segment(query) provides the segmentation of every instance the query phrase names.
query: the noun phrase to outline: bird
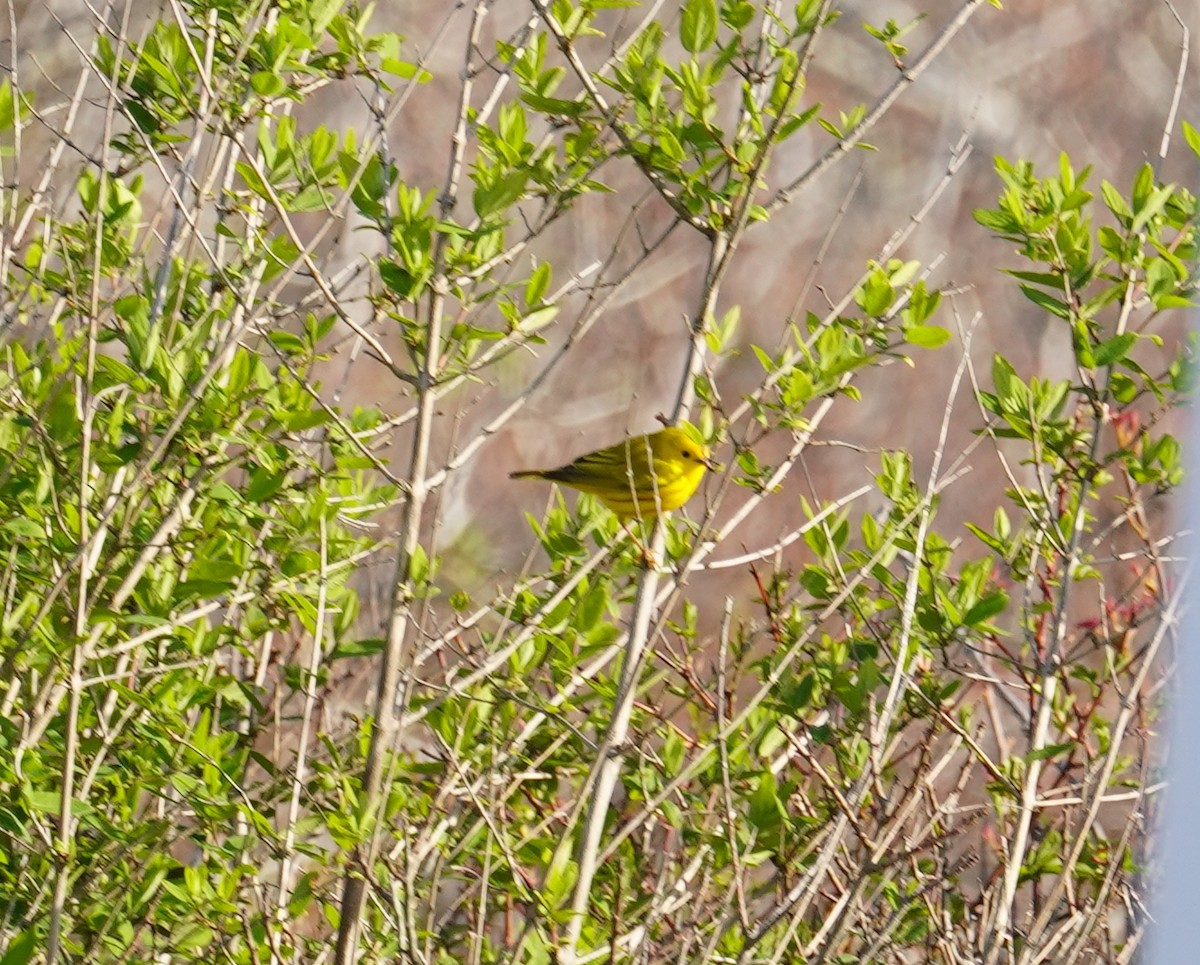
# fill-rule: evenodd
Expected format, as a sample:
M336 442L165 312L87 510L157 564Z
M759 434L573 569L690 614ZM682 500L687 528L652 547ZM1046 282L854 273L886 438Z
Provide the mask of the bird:
M510 479L535 478L556 482L596 496L623 521L633 518L648 519L681 506L689 500L698 488L707 470L715 469L708 447L699 441L699 435L689 428L672 426L650 433L631 436L620 442L582 455L560 468L523 470L511 473Z

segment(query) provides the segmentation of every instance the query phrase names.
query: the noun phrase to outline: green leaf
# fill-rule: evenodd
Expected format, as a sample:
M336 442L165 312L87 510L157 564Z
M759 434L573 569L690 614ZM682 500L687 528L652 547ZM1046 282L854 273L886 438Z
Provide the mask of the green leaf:
M533 333L550 324L559 313L560 307L556 305L549 305L529 313L521 318L518 324L521 331L525 333Z
M558 848L546 872L542 890L544 898L552 908L560 907L567 899L578 874L578 866L570 857L570 850L566 848Z
M1070 309L1065 303L1039 290L1026 285L1021 285L1020 289L1028 299L1057 317L1067 319L1071 317Z
M434 77L430 72L411 63L394 58L384 58L380 64L381 69L387 72L406 80L412 80L418 83L426 83Z
M304 340L295 333L282 330L268 331L268 338L275 347L290 355L298 355L304 352L306 348Z
M1183 134L1186 142L1197 157L1200 157L1200 132L1187 121L1183 121L1182 126Z
M309 30L315 35L324 34L333 19L340 11L343 5L342 0L313 0L308 5Z
M741 31L752 21L755 11L755 5L747 0L732 0L723 4L721 12L721 18L724 23L737 31Z
M21 933L9 942L3 956L0 960L0 965L25 965L35 959L35 950L39 948L38 938L36 930L32 928Z
M540 305L549 287L552 275L552 265L548 262L542 262L532 273L525 289L525 301L528 306Z
M1121 194L1113 185L1106 181L1101 182L1101 192L1106 205L1112 213L1124 222L1132 218L1133 212Z
M476 213L482 218L488 218L505 210L523 197L528 180L528 174L520 169L506 174L494 183L478 186L473 195L473 202Z
M1113 337L1095 346L1093 350L1094 364L1098 367L1110 366L1124 357L1136 342L1138 338L1136 334L1127 332Z
M1059 275L1047 272L1035 272L1012 270L1006 270L1005 273L1015 278L1046 288L1061 287L1063 281Z
M6 131L12 129L21 114L19 100L9 81L7 79L0 83L0 131Z
M418 545L414 547L409 560L408 574L409 582L416 584L424 583L429 576L430 568L428 555L422 546Z
M786 811L779 798L776 780L771 771L766 771L760 777L756 788L750 797L748 818L751 824L761 832L769 832L778 828L786 817Z
M766 351L756 344L752 344L751 348L757 357L765 372L770 373L774 372L777 366L774 360Z
M717 8L715 0L688 0L681 15L681 41L685 49L690 53L699 53L711 46L716 40L718 21Z
M387 642L382 638L367 638L358 640L341 641L330 656L331 660L346 658L360 658L371 657L383 652Z
M213 942L216 936L212 930L198 921L184 923L171 937L171 947L181 953L196 952L201 950Z
M246 498L253 502L264 502L276 493L287 479L288 471L271 472L255 466L250 472L250 480L246 490Z
M925 325L915 325L904 329L904 336L906 341L915 346L930 349L935 349L943 345L949 340L951 333L946 329L939 326Z
M1070 752L1075 749L1077 745L1073 742L1065 742L1047 746L1033 751L1025 755L1025 760L1031 763L1035 761L1047 760Z
M276 98L287 92L289 88L285 80L277 74L267 71L258 71L251 75L251 85L255 92L265 98Z
M1003 409L1007 411L1025 411L1029 402L1029 389L1019 377L1011 364L1003 356L996 354L993 359L992 375L997 397Z
M1009 539L1012 533L1012 525L1003 507L997 506L993 515L993 528L997 536L1001 539L1005 540Z
M1155 217L1160 214L1175 194L1175 184L1168 184L1156 189L1139 210L1132 226L1132 230L1139 231Z
M895 290L888 276L882 269L876 268L856 294L856 300L866 315L873 317L879 317L885 314L895 300Z
M608 604L608 596L606 587L602 584L597 584L586 593L576 608L573 624L580 632L586 633L594 628L606 611Z
M29 518L21 517L13 517L0 524L0 529L19 538L44 541L49 538L42 525Z
M962 619L963 625L974 626L984 622L1004 611L1008 602L1008 595L1002 591L996 591L989 594L968 609Z

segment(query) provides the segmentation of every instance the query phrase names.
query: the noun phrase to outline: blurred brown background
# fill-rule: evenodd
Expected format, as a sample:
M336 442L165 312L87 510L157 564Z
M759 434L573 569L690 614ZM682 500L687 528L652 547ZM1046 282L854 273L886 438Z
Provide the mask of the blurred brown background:
M851 287L870 258L925 204L963 137L973 153L897 256L938 265L929 283L958 290L934 321L954 329L954 313L974 329L971 354L986 382L992 352L1002 351L1025 375L1070 378L1066 332L1025 299L996 267L1018 267L1017 258L972 221L971 210L993 203L999 188L991 158L1031 158L1043 174L1052 174L1060 151L1093 168L1092 189L1104 177L1126 192L1141 163L1155 162L1175 89L1185 32L1167 3L1151 0L1015 0L999 11L985 4L866 139L877 150L852 152L769 223L752 229L722 289L721 310L741 305L740 354L717 363L718 389L732 405L761 372L748 344L777 345L789 319L822 313ZM680 377L687 319L695 314L706 247L694 233L679 228L662 250L634 270L606 313L519 412L452 479L441 495L438 540L451 584L488 586L519 562L529 543L523 511L541 512L547 490L506 479L512 468L560 463L579 452L654 426L653 415L670 407ZM878 467L877 447L909 448L924 485L961 348L958 338L940 352L915 351L915 367L894 364L867 374L861 403L839 400L799 472L737 540L751 547L769 543L799 519L797 498L832 499L868 481ZM391 148L405 180L433 193L442 189L471 9L437 0L379 5L375 24L404 33L409 57L424 60L435 79L416 88L393 124ZM963 4L953 1L841 3L841 21L821 35L806 98L823 102L826 116L875 100L897 79L897 67L861 23L906 22L927 13L905 38L911 63ZM17 65L21 89L34 90L50 124L80 76L81 51L90 49L98 26L96 9L78 0L30 0L8 4L0 21L0 66ZM587 196L539 240L533 252L554 266L554 288L613 249L616 233L645 187L627 165L612 162L601 174L617 191ZM442 456L456 449L519 393L539 362L527 357L506 361L489 378L446 400L439 425ZM962 518L990 518L1004 484L985 450L979 450L970 473L945 494L940 526L953 534ZM302 125L363 126L368 122L367 91L357 103L340 91L316 94L299 111ZM359 357L346 397L401 413L408 403L381 367ZM769 176L775 186L792 180L833 143L831 137L813 123L778 155ZM527 23L533 7L523 0L496 0L484 22L483 52ZM981 418L964 387L955 403L946 454L963 452ZM135 38L152 18L173 16L166 4L146 2L99 11L114 26L127 15ZM1179 135L1177 121L1161 175L1168 180L1194 181L1196 162ZM326 253L331 266L372 257L349 220ZM1178 117L1200 123L1194 67L1188 64ZM84 153L99 136L98 117L83 119L71 149ZM604 23L618 40L637 21L635 12L617 10ZM1173 9L1188 27L1200 25L1199 0L1178 0ZM666 223L665 207L651 203L641 221L648 235ZM475 104L490 96L497 74L485 69L476 80ZM36 176L38 151L27 142L18 178ZM659 16L669 33L676 28L679 3L664 3ZM565 326L584 305L582 294L567 299L560 319ZM380 560L377 605L385 602L391 565ZM789 441L767 439L759 456L768 463ZM407 449L399 437L392 450L401 468ZM27 136L52 145L52 135L38 127Z

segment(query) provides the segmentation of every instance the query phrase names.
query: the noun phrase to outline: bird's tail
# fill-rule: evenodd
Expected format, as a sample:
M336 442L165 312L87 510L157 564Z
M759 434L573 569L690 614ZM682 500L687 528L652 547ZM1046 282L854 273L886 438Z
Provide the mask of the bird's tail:
M523 470L510 473L508 478L515 479L532 478L543 479L548 478L547 471L541 470Z

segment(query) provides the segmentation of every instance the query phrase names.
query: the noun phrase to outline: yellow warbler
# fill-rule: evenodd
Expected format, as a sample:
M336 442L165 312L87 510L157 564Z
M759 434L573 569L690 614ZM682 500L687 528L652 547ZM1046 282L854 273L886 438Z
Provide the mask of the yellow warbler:
M713 468L708 450L688 428L668 427L656 432L630 437L617 444L588 453L557 469L519 471L511 474L509 478L537 478L557 482L596 496L622 519L634 517L650 518L683 505L696 491L707 469Z

